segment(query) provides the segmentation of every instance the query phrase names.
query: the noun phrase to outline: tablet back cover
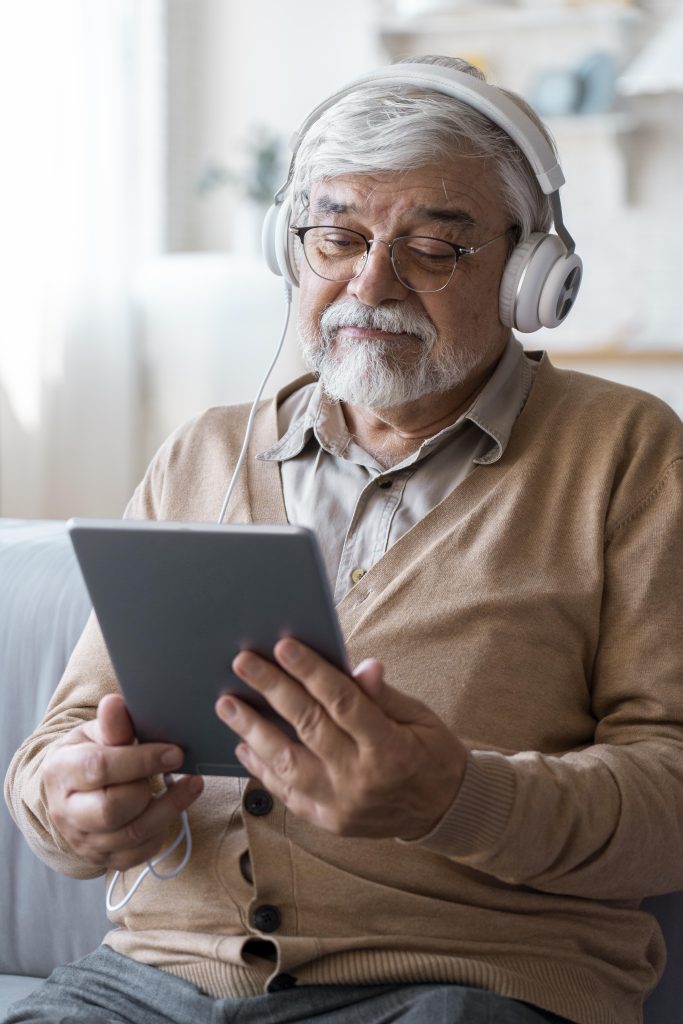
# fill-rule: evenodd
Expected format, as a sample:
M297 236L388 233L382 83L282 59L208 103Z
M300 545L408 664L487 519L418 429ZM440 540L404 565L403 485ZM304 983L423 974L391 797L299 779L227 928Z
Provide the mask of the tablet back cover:
M205 774L249 775L233 755L238 739L215 715L214 702L221 692L235 693L292 732L261 698L232 673L231 662L240 649L250 649L272 659L273 644L285 636L297 637L344 671L349 671L343 641L314 535L303 527L221 526L152 522L71 520L68 528L92 602L139 740L177 743L186 753L181 771Z

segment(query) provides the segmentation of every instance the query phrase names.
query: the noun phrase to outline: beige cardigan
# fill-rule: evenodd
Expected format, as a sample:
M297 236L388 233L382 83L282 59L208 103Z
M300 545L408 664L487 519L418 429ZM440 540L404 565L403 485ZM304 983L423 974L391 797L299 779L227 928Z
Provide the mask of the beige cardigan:
M211 778L189 815L196 849L186 870L171 882L146 881L127 907L111 916L117 927L105 940L118 951L182 976L215 996L260 994L272 976L286 971L303 984L436 980L469 983L539 1005L582 1024L637 1024L642 1000L661 972L664 953L658 927L637 905L642 896L683 887L683 682L680 617L683 576L683 425L668 407L643 393L551 366L544 356L529 399L500 462L479 468L389 550L340 603L338 611L352 663L372 654L385 663L389 683L426 701L472 747L462 792L434 832L417 843L339 838L298 820L277 803L269 814L255 816L242 809L245 789L259 788L254 781ZM71 854L47 817L39 771L46 747L94 711L100 698L116 684L95 623L90 621L41 726L14 757L5 786L12 813L35 851L57 870L85 878L98 872ZM214 521L242 438L247 409L213 409L175 434L160 450L127 512L134 517ZM230 513L234 521L285 522L278 466L252 458L276 440L275 406L268 402L260 408L251 453ZM249 915L263 904L277 907L281 920L273 933L259 933ZM276 964L242 951L246 938L257 936L276 943ZM240 874L238 858L249 847L255 885Z

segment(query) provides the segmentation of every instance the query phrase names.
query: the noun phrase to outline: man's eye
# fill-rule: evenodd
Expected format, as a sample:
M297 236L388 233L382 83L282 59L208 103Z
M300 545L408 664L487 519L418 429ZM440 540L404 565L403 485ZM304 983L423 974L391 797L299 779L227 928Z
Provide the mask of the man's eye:
M342 248L360 244L358 242L348 238L349 237L335 236L326 236L323 242L330 245L331 247Z
M364 243L359 239L355 239L343 235L331 234L316 238L316 245L321 253L329 256L353 253L365 251Z
M428 240L420 240L411 243L406 246L407 252L411 258L437 263L443 261L449 261L453 259L453 252L449 247L437 243L433 243Z

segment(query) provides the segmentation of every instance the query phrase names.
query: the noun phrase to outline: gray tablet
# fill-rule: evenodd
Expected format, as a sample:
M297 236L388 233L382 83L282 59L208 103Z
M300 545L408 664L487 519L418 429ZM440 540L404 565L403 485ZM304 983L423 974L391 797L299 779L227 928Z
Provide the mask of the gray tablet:
M182 747L186 756L180 771L212 775L249 775L233 755L238 739L215 715L214 703L220 693L235 693L258 708L292 735L292 729L259 696L232 673L231 662L240 649L250 649L270 658L276 641L290 635L307 644L344 671L350 671L315 535L307 529L288 526L223 526L177 523L72 519L68 524L72 543L139 740L171 742Z

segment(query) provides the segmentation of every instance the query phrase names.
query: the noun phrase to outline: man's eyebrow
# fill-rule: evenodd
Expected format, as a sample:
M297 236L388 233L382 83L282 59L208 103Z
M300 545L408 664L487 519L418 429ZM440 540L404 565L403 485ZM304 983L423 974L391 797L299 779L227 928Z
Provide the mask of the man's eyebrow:
M318 197L311 211L317 214L343 214L347 213L356 214L360 213L359 207L354 203L347 203L335 200L326 195Z
M476 222L472 215L465 210L461 209L421 207L415 207L413 211L415 215L421 219L431 220L450 224L454 223L465 226L476 226Z

